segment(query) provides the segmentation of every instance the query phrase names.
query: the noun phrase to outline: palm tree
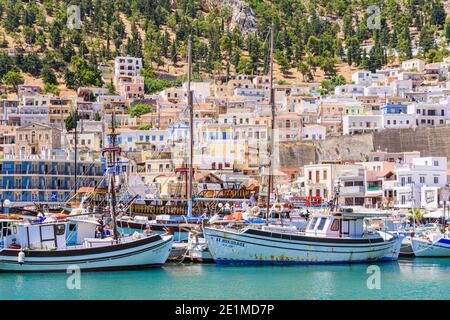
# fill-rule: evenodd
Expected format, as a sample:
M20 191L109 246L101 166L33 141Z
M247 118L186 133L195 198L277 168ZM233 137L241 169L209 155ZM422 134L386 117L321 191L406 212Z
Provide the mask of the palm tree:
M423 221L424 217L424 212L419 208L414 208L407 211L412 215L409 217L413 218L416 223L421 223Z

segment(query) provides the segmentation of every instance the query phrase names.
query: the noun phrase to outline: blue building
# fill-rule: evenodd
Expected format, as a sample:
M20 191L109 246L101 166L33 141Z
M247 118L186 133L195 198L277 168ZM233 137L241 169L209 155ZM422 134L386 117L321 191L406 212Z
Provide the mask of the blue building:
M12 206L21 206L30 205L34 203L49 204L64 204L74 194L75 186L75 166L73 160L65 159L50 159L35 157L28 159L22 159L12 158L0 159L0 199L1 203L7 199L11 201ZM99 159L94 161L82 160L77 161L77 188L84 187L94 187L100 184L101 187L106 187L106 181L102 181L106 167L105 161Z
M407 105L402 104L398 103L389 103L380 107L382 114L406 114L407 112Z

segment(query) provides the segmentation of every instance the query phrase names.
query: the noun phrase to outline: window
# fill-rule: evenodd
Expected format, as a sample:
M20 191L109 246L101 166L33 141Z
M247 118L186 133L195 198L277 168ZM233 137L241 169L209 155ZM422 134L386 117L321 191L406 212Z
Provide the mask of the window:
M323 230L324 227L327 220L327 218L321 218L321 219L317 228L317 230Z
M439 166L439 161L434 161L434 166Z
M439 183L439 177L434 177L433 180L434 178L434 183L437 184Z
M332 224L331 227L331 231L339 231L340 223L338 222L341 222L337 219L334 219Z
M323 178L324 180L327 179L327 170L324 170L323 173Z
M311 222L309 228L309 230L313 230L314 229L318 219L317 217L314 217Z
M420 183L423 184L425 183L425 177L424 176L420 176Z

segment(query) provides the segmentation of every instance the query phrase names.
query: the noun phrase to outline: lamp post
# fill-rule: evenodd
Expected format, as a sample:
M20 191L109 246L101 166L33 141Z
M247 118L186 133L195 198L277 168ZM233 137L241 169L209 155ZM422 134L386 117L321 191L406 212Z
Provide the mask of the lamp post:
M8 199L6 199L1 202L2 206L2 213L7 214L9 214L9 209L11 206L11 201Z
M444 200L439 202L441 203L439 204L443 205L443 226L447 225L446 224L446 214L447 202L448 201Z

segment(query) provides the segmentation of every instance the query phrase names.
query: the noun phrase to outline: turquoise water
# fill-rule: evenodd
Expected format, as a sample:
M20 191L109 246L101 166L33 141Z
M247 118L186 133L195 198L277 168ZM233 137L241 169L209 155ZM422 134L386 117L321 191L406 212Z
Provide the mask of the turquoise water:
M192 264L169 264L160 269L154 269L137 271L81 273L81 289L68 290L66 284L69 274L0 274L0 299L216 299L390 299L450 299L450 259L415 258L377 264L380 268L380 289L367 289L368 264L295 266L227 266Z

